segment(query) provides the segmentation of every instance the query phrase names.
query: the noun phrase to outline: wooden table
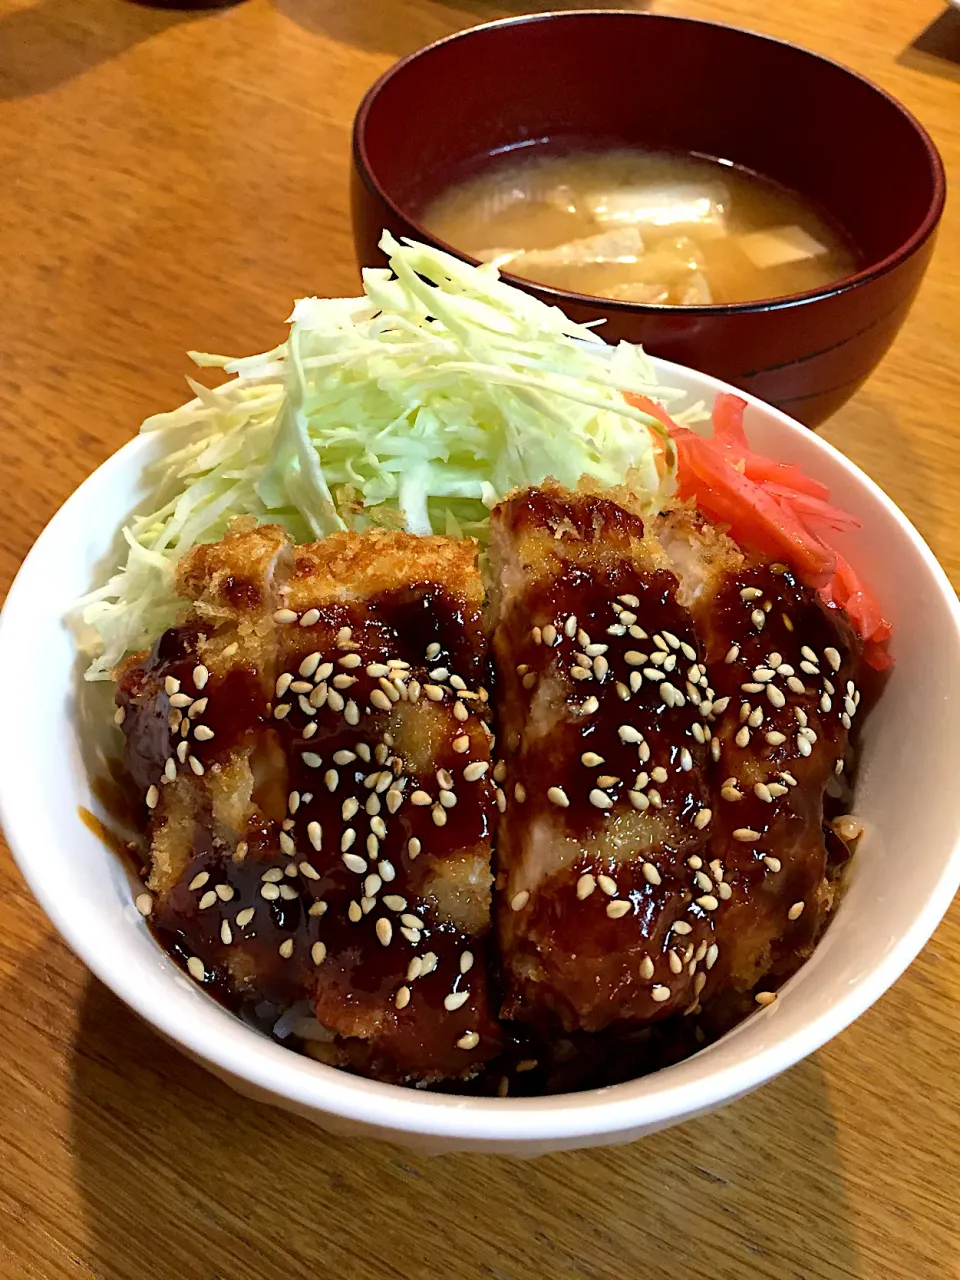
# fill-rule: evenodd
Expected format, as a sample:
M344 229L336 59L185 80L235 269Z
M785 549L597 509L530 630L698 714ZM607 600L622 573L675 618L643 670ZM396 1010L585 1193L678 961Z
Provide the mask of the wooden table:
M953 1077L960 1051L957 1012L960 913L955 909L907 976L854 1027L808 1061L729 1110L625 1148L559 1155L526 1165L487 1157L420 1158L374 1144L348 1143L239 1098L158 1039L83 970L38 912L4 849L0 869L0 1273L5 1277L98 1277L251 1280L491 1277L497 1280L745 1280L922 1280L960 1276L955 1227L960 1199L960 1094ZM0 554L4 587L39 530L79 481L133 432L144 414L182 399L185 348L248 352L274 344L293 296L355 290L347 198L349 124L363 90L394 58L446 32L515 10L497 0L258 0L209 13L142 7L127 0L0 0L0 456L4 510ZM878 372L824 433L886 487L959 582L960 209L948 204L935 263L907 325ZM928 125L954 174L960 174L960 63L910 45L941 14L936 0L726 0L658 0L655 9L738 22L821 50L864 72L903 100ZM960 58L960 23L943 21L924 44Z

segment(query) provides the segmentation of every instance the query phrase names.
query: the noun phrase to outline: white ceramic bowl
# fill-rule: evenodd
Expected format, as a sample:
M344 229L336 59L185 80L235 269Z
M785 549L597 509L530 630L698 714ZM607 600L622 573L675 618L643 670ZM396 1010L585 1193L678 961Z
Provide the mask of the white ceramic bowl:
M108 689L99 708L78 695L80 668L62 615L88 589L124 518L142 501L141 468L162 446L158 434L135 438L103 465L65 504L37 541L9 593L0 621L0 670L15 674L5 688L7 719L19 729L0 738L0 817L13 854L38 901L72 948L104 983L166 1036L233 1086L340 1133L362 1133L435 1150L484 1150L530 1156L553 1149L624 1142L732 1101L790 1066L845 1028L895 981L933 932L960 882L960 806L954 801L958 760L954 681L960 662L960 608L948 580L917 533L883 492L830 446L777 410L751 399L745 423L753 445L774 458L794 462L830 486L835 502L860 516L863 529L844 540L848 557L875 588L894 629L895 670L881 702L866 724L856 808L868 831L853 862L843 903L812 959L785 985L775 1006L758 1011L718 1043L677 1065L634 1082L591 1092L534 1099L466 1099L373 1083L316 1063L260 1035L226 1012L189 980L156 945L134 906L132 887L124 868L78 817L78 805L97 810L87 774L109 718ZM710 402L723 383L659 361L661 379Z

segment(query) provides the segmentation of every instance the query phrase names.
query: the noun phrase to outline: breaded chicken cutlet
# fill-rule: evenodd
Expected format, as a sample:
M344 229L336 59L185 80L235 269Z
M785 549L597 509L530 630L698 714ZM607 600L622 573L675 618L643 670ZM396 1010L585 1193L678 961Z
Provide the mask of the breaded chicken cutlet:
M194 603L188 617L161 637L151 653L127 661L117 684L130 771L148 801L153 928L195 976L227 993L285 1006L307 999L328 1036L307 1045L315 1055L381 1078L422 1082L471 1075L501 1047L501 1033L488 1004L485 947L490 924L491 836L496 807L491 773L487 657L481 626L483 591L472 543L386 532L339 534L311 546L292 546L282 529L268 526L240 531L188 553L179 566L178 591Z
M491 536L499 726L507 807L498 827L498 932L505 987L503 1016L570 1031L600 1031L695 1009L723 987L745 991L810 951L832 902L822 824L825 781L842 764L856 703L860 648L848 624L782 566L751 563L725 535L684 510L645 523L628 502L548 488L516 495L493 511Z
M381 1079L421 1083L470 1078L494 1061L520 1025L547 1043L556 1034L630 1032L780 979L810 953L834 904L822 825L824 788L842 770L860 699L861 645L843 614L828 608L783 565L749 558L722 532L685 506L645 521L627 491L573 492L549 484L511 495L492 512L487 596L472 542L375 531L294 547L280 527L236 527L222 542L192 550L179 565L178 590L191 607L180 623L117 673L128 769L146 804L154 932L195 978L230 1000L267 1001L279 1011L309 1001L317 1034L305 1046L316 1057Z

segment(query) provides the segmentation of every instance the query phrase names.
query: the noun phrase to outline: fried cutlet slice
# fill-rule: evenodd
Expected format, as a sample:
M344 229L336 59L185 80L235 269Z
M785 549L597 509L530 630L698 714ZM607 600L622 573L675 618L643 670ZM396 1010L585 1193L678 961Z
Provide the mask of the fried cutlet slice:
M625 493L616 500L549 487L521 491L493 510L490 560L496 588L494 645L503 762L498 765L507 805L498 830L498 931L506 990L501 1013L508 1018L589 1031L661 1017L694 1004L704 979L697 966L713 943L712 884L703 875L710 812L704 769L708 760L707 683L700 648L688 611L677 601L677 579Z
M182 623L161 635L150 652L128 659L117 673L117 702L122 709L126 767L139 794L146 797L150 821L150 887L164 905L195 860L198 841L232 854L256 812L254 774L261 728L267 717L273 682L275 579L284 574L290 561L288 537L279 526L247 527L241 523L230 536L215 544L196 548L178 564L177 592L193 604Z
M860 704L861 646L843 613L828 608L782 564L759 563L738 553L717 554L718 532L690 511L678 511L660 521L659 531L703 638L713 695L713 814L706 870L722 895L716 917L716 949L702 1000L725 990L750 991L764 976L790 973L811 953L834 902L823 832L823 798L829 779L843 771L849 735Z
M309 1001L330 1038L310 1044L316 1054L384 1079L426 1081L472 1074L500 1048L500 1030L487 1005L485 939L490 927L490 845L496 806L491 770L486 644L481 623L483 592L473 543L382 532L337 535L313 546L292 547L282 530L244 530L191 553L181 564L178 583L195 604L180 625L162 636L150 655L127 664L118 686L129 753L150 809L157 936L202 980L279 1007ZM139 722L168 726L146 750Z

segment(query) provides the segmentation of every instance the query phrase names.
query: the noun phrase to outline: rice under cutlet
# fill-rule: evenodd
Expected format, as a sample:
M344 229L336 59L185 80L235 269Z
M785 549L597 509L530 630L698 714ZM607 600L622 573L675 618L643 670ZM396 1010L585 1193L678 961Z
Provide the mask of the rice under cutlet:
M487 1004L484 941L490 922L490 840L495 810L481 607L483 596L473 544L393 533L339 534L313 546L292 548L282 529L238 530L184 558L178 580L195 605L188 616L122 672L118 696L140 779L156 789L150 832L153 849L154 926L161 940L206 982L282 1006L309 999L328 1035L307 1045L314 1055L388 1079L428 1080L470 1075L500 1048L500 1032ZM177 757L179 726L146 742L136 724L167 722L174 681L191 696L185 761ZM168 758L175 760L173 781L165 781Z

